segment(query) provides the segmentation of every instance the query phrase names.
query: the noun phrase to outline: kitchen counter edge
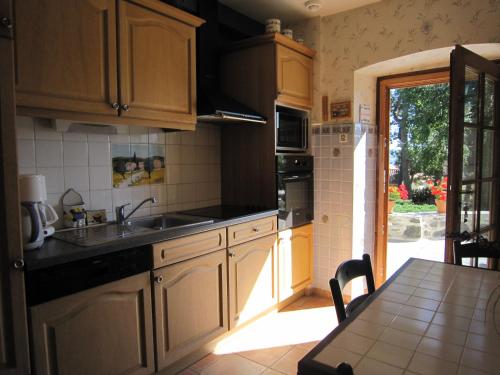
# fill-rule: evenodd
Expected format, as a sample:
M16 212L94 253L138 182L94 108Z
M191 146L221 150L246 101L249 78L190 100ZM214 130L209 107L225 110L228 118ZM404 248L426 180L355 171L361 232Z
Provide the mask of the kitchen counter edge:
M268 210L251 214L227 220L214 220L214 223L191 227L168 230L116 240L102 245L86 247L76 245L52 238L46 240L44 244L40 249L28 251L24 253L24 258L26 269L29 272L63 264L79 260L129 249L142 247L169 240L221 228L239 224L272 216L278 215L278 210Z

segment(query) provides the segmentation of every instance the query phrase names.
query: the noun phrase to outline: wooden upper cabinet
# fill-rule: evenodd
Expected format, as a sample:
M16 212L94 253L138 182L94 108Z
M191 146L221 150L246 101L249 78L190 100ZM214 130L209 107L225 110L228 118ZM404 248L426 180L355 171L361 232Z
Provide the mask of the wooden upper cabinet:
M117 102L116 11L116 0L24 0L15 2L16 10L16 84L17 106L30 108L116 116L117 111L112 108L112 103Z
M89 122L147 126L193 130L196 120L195 28L203 23L201 19L156 0L16 0L16 85L18 114Z
M278 245L278 263L279 285L279 302L282 302L303 290L313 282L313 228L312 224L307 224L299 227L279 232Z
M145 375L154 373L153 329L152 316L151 285L149 272L143 273L38 305L31 308L31 322L34 359L37 375L64 374L78 375L123 374Z
M122 112L121 116L163 121L172 121L192 123L196 123L196 70L195 29L191 26L170 17L127 1L121 1L120 6L120 63L121 103L129 106L129 110Z
M12 4L11 0L2 0L0 3L0 37L12 38L13 34L13 25L12 8Z
M277 45L276 53L277 91L277 97L278 101L287 104L305 107L312 107L313 77L313 62L311 58L300 53L286 46Z

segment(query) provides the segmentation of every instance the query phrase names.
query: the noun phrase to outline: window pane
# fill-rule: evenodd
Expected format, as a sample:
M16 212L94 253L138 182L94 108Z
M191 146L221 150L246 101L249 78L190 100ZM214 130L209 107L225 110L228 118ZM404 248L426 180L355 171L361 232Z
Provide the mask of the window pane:
M463 185L461 193L461 211L460 232L466 231L469 232L473 232L474 228L475 218L474 204L475 196L475 184L470 184L468 185Z
M495 109L494 102L494 89L495 81L490 77L486 76L485 82L484 111L484 126L489 126L493 127L495 125L494 122L495 115L494 110Z
M483 228L491 224L491 219L490 214L492 206L492 182L483 182L481 185L481 191L480 214L480 227Z
M477 124L478 104L479 100L478 99L479 75L472 68L466 67L465 77L464 96L464 122L466 123Z
M494 144L494 130L483 130L483 148L482 153L483 157L482 164L482 177L487 178L492 177L493 171L493 166Z
M463 164L462 179L464 180L475 179L476 158L477 136L477 130L474 128L465 127L464 130L463 156Z

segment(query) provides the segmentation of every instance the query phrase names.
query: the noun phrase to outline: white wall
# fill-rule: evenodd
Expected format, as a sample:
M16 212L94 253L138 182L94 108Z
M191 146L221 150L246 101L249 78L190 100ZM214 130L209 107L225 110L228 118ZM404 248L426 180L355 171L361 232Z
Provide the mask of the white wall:
M109 220L114 220L114 208L119 205L131 203L126 212L146 197L155 196L159 202L152 205L148 204L136 212L135 216L140 216L220 204L220 128L212 125L198 123L196 132L173 132L165 133L160 129L138 127L118 126L119 134L112 135L60 132L55 131L48 120L25 117L16 117L19 174L42 174L46 176L48 199L49 203L55 206L59 214L62 214L61 198L66 189L73 188L81 194L86 204L86 209L105 209ZM120 188L113 188L112 182L111 150L113 144L153 144L163 146L165 150L165 174L164 183Z

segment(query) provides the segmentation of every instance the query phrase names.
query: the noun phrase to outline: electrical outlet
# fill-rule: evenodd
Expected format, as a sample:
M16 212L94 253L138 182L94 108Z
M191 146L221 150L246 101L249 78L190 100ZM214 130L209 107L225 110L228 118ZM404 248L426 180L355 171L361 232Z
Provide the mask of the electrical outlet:
M347 143L348 141L348 134L344 133L340 133L339 136L339 143Z

